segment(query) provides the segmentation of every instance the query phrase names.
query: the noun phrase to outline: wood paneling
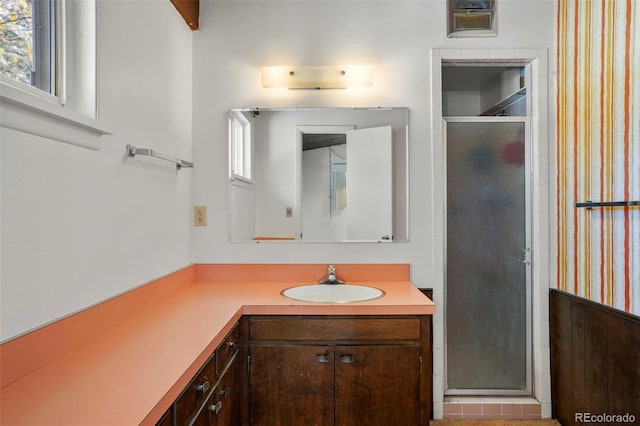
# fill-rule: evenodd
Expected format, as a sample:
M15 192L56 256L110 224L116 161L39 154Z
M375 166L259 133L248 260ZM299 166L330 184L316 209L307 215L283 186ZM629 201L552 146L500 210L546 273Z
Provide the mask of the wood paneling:
M571 388L572 364L571 366L572 355L571 350L572 346L571 323L571 302L568 298L560 297L550 296L550 330L552 391L553 411L554 416L565 424L564 413L572 413L573 409ZM563 416L562 420L558 416Z
M422 323L421 328L422 338L421 336L423 359L422 371L421 398L421 405L430 407L426 416L426 410L421 410L421 424L425 425L429 425L429 420L433 418L433 386L431 378L433 373L433 316L426 316L421 319ZM421 288L420 291L430 299L433 300L433 288ZM425 376L429 378L428 380L424 379Z
M576 421L576 414L583 413L617 415L631 414L635 416L636 421L640 421L640 318L557 290L552 290L550 294L550 326L552 401L553 417L559 420L564 426L584 424Z
M188 26L193 30L198 30L199 26L199 0L170 0L180 14L183 18Z
M621 413L630 412L636 416L636 424L640 424L640 318L633 323L622 317L612 315L607 318L607 364L609 368L607 369L608 389L607 408L609 413Z
M607 314L601 310L590 307L584 307L584 346L585 350L584 357L584 406L585 410L593 413L605 413L607 409L606 400L601 398L601 390L608 388L606 369L598 367L606 365L607 355Z

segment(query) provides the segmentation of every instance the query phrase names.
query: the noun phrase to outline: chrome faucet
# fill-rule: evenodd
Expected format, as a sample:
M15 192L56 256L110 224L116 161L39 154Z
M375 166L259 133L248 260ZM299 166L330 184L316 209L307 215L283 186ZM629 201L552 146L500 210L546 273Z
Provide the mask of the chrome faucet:
M336 276L336 269L335 265L331 264L330 264L328 268L328 274L327 279L321 281L321 284L340 284L344 282L342 281L337 279Z
M328 280L331 281L335 281L336 279L336 270L335 265L331 264L328 268Z

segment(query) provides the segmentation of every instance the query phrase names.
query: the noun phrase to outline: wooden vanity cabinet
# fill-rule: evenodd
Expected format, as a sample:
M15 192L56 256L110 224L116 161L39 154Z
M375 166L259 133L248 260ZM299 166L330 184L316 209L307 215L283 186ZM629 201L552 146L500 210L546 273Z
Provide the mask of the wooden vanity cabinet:
M171 405L171 406L165 413L162 417L156 424L158 426L173 426L174 424L174 404Z
M405 426L428 424L430 415L431 379L430 321L426 317L414 316L390 317L355 316L351 317L333 316L268 317L252 316L249 322L249 381L250 421L252 426L267 425L328 425L351 426L397 424Z
M242 384L240 376L241 370L239 360L236 360L237 352L229 360L226 371L223 372L220 382L209 396L206 402L190 424L194 426L239 426L241 423L240 417L241 413L240 411L242 396Z
M188 425L211 426L240 426L241 407L243 395L242 365L240 351L240 326L236 325L205 363L176 400L157 424L161 426L179 426Z
M213 387L217 378L215 351L178 398L175 403L175 420L177 425L181 425L188 424L189 420L193 417L205 401Z

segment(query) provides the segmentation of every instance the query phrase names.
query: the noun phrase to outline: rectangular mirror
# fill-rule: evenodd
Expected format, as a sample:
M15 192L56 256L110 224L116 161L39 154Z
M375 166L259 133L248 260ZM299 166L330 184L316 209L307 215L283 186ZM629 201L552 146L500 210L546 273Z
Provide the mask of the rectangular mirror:
M408 240L408 112L408 108L318 108L272 109L234 109L229 112L229 180L230 242L396 242Z

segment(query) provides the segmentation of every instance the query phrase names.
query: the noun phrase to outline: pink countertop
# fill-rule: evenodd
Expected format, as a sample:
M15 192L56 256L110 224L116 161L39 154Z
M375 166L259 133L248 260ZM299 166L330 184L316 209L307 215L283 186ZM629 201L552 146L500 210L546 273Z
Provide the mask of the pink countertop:
M82 344L2 388L0 392L0 424L5 425L118 425L155 424L203 363L242 315L308 315L435 314L435 305L408 281L366 282L385 291L386 295L379 299L357 303L327 304L300 302L282 297L281 291L300 282L256 281L215 282L200 281L179 288L163 299L131 315Z

